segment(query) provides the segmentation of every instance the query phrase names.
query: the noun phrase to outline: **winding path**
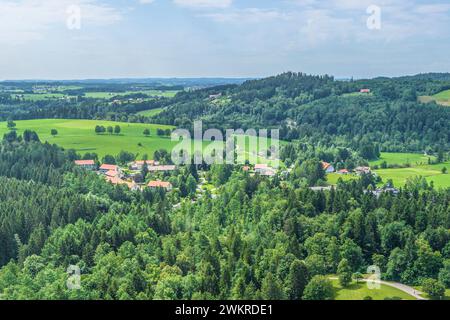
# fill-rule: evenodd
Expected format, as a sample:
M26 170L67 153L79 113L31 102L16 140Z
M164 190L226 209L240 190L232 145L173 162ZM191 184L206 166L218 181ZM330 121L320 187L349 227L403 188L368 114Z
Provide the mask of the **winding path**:
M428 300L428 299L421 296L422 292L419 291L414 288L401 283L393 282L389 282L381 280L380 279L379 283L385 285L398 289L410 295L418 300ZM366 282L370 281L374 281L372 280L366 279L362 279L358 281L362 281ZM338 280L338 278L336 277L331 277L330 279L334 280Z

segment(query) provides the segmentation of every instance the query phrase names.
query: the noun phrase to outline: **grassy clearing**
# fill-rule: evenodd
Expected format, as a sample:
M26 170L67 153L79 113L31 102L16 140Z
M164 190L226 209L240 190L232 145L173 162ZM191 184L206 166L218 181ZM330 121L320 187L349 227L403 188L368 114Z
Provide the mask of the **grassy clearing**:
M450 90L446 90L431 96L421 96L418 98L420 102L424 103L428 103L434 101L438 104L445 106L450 106Z
M73 149L80 153L95 152L101 157L107 154L115 155L124 150L142 155L147 154L151 158L155 150L162 149L169 149L174 146L177 142L172 142L169 137L159 137L155 134L157 128L165 129L174 127L162 125L131 123L123 123L107 121L85 120L51 119L41 119L37 120L16 121L18 134L21 134L26 128L37 132L41 140L56 144L68 149ZM120 135L116 135L104 134L100 135L96 134L94 130L96 125L109 126L120 125L121 129ZM5 122L0 122L0 136L8 131ZM142 134L145 128L151 129L151 137L146 137ZM56 137L51 136L50 129L55 129L59 132ZM141 142L141 146L137 145Z
M141 91L137 91L115 92L87 92L85 93L85 97L89 98L102 99L109 99L116 96L123 96L141 93L144 94L151 96L166 97L173 97L179 92L175 90L162 91L158 90L143 90Z
M338 280L332 279L332 283L335 290L335 300L362 300L369 295L374 300L383 300L387 298L399 298L403 300L415 300L415 298L402 291L392 287L382 284L380 289L369 289L366 283L358 283L354 282L346 288L344 288L340 285Z
M159 114L165 109L161 108L155 108L157 109L146 110L139 112L136 114L148 117L151 117Z
M348 181L358 179L358 176L354 174L349 174L345 175L334 173L329 173L331 174L327 174L327 181L329 185L337 185L338 180L341 179L344 181Z
M402 165L406 164L415 165L423 165L428 164L428 159L435 160L435 157L431 156L426 156L422 154L410 153L381 153L380 159L370 162L370 166L379 165L385 161L389 164L393 164Z
M13 95L13 98L26 100L27 101L36 101L49 100L53 100L65 98L66 98L70 97L66 95L61 93L44 93L40 94L35 93L31 94L27 94Z
M435 187L440 188L450 188L450 173L446 174L442 174L442 170L445 166L450 171L450 161L445 163L429 165L428 162L428 158L435 161L435 157L426 156L421 154L403 153L382 153L381 159L370 163L371 166L378 165L385 161L389 164L396 164L401 165L408 164L411 166L406 168L398 168L378 169L373 171L383 179L383 182L387 182L387 180L391 179L396 187L400 187L404 186L407 180L414 177L419 176L425 177L428 183L433 182Z
M156 150L165 149L170 152L178 143L177 141L171 141L171 137L160 137L156 135L157 128L166 129L175 127L155 124L129 123L124 123L108 121L86 120L56 119L39 119L37 120L31 120L15 121L18 135L22 134L24 130L29 129L37 132L41 140L58 145L67 149L75 149L79 154L90 153L96 153L101 157L107 154L116 155L122 150L134 153L139 159L146 153L150 159ZM100 125L105 127L118 125L122 128L119 135L104 133L106 134L96 134L94 130L96 125ZM211 152L214 147L210 142L200 142L199 147L204 149L207 152ZM6 122L0 122L0 138L8 131ZM149 137L144 136L143 131L147 128L152 132ZM58 130L58 135L54 137L50 134L52 128ZM216 142L215 148L217 149L224 146L220 142ZM259 163L269 162L271 161L264 161L261 157L257 157ZM264 143L268 144L267 139Z

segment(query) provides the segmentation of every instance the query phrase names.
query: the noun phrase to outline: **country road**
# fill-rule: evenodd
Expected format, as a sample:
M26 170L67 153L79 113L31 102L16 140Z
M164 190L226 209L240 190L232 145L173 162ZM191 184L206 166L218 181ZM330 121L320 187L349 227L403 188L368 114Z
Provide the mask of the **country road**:
M400 290L412 296L418 300L429 300L419 295L423 293L419 291L412 287L408 286L407 285L395 282L389 282L381 280L380 279L380 284L386 285ZM359 280L367 282L369 281L373 281L375 280L364 279ZM338 280L338 278L336 277L331 277L328 279L334 280Z

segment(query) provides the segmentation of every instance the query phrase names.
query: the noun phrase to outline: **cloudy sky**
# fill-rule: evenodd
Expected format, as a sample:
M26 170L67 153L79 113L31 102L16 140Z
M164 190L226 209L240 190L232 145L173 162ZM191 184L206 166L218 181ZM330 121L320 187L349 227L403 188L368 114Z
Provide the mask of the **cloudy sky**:
M288 71L300 71L316 74L330 74L340 77L371 77L381 75L391 76L427 72L450 72L450 1L445 0L108 0L0 0L0 79L66 79L140 77L215 77L260 77Z

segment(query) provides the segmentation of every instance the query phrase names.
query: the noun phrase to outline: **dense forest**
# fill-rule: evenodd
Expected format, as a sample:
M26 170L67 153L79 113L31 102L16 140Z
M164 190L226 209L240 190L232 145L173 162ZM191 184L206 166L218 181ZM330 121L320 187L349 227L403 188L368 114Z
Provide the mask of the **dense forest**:
M314 159L296 162L293 173L283 179L254 176L230 166L213 165L204 177L221 190L215 198L208 193L195 201L185 201L190 195L172 194L156 191L133 192L122 186L112 186L96 175L73 167L74 153L30 139L8 139L1 142L0 175L0 240L1 244L0 299L333 299L325 274L365 272L369 265L379 265L385 279L416 285L433 278L450 287L450 190L436 190L423 181L412 181L397 194L387 192L378 197L368 191L375 185L372 176L363 176L360 180L339 184L335 190L317 192L308 188L303 181L323 178ZM71 264L81 268L81 289L69 290L66 285L67 269ZM184 181L198 178L199 172L194 166L187 166L174 173L174 178ZM21 157L20 170L11 169ZM43 169L48 163L52 170Z
M313 300L334 298L329 275L337 275L341 284L348 284L355 275L367 273L368 267L375 266L381 270L382 278L413 286L428 285L430 296L442 297L442 290L450 289L450 189L438 189L421 177L407 180L407 184L392 190L392 184L375 175L365 174L345 183L341 178L333 188L325 187L327 178L322 161L332 163L338 171L368 165L368 160L380 158L380 151L427 152L430 161L443 161L450 148L450 109L431 102L426 104L418 102L417 96L434 94L450 87L450 76L446 74L426 74L408 77L361 80L337 80L330 76L312 76L300 73L286 73L269 78L180 91L174 98L153 97L141 102L114 104L114 98L98 99L83 97L83 93L99 89L95 81L76 93L80 95L75 101L59 100L22 101L2 92L0 96L0 120L54 118L103 119L118 121L163 123L191 129L194 120L203 119L205 128L279 128L283 141L280 157L284 166L273 178L252 174L237 165L195 165L181 166L163 177L174 187L169 193L161 188L132 191L125 185L110 185L101 175L75 167L74 159L100 160L95 153L81 154L42 141L35 132L28 130L20 133L12 126L0 142L0 299L272 299ZM80 268L82 286L76 290L67 286L71 265ZM102 158L102 162L125 164L136 157L125 150L116 157L110 154ZM158 149L153 159L170 164L170 152ZM151 117L137 115L139 111L159 108L162 112ZM119 91L121 84L110 83L103 90ZM209 185L199 197L197 189L201 182ZM12 83L8 86L21 85L32 89L32 84Z

